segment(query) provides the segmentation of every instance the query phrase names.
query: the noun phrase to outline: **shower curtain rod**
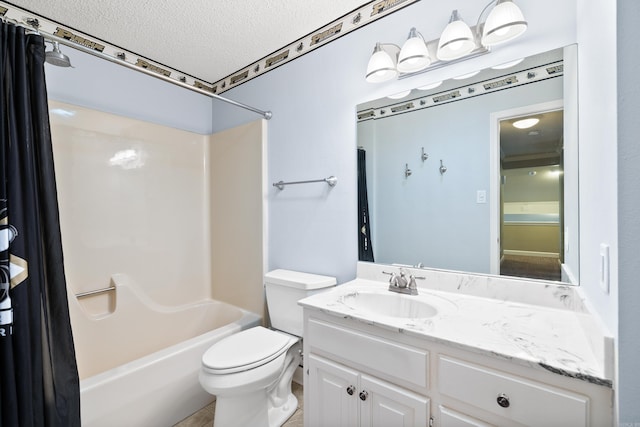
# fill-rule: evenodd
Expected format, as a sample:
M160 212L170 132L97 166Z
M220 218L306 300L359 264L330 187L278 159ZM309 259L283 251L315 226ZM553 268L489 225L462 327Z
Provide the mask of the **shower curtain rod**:
M159 79L207 96L253 112L262 116L267 120L272 119L272 112L261 110L251 106L229 99L213 93L163 75L153 71L148 70L115 57L102 53L69 40L52 34L32 30L34 34L38 34L48 40L56 42L72 48L129 68Z

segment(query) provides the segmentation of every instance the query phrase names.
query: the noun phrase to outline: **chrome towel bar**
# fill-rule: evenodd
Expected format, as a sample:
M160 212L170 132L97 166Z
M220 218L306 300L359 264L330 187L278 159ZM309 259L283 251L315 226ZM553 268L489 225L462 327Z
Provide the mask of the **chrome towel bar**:
M285 182L281 181L273 183L273 186L278 188L279 190L283 190L286 185L305 184L309 183L326 182L330 187L334 187L337 183L337 179L335 176L331 176L323 179L313 180L301 181L289 182Z
M116 286L111 286L109 287L95 290L83 292L79 293L75 295L77 299L83 298L89 296L116 290Z

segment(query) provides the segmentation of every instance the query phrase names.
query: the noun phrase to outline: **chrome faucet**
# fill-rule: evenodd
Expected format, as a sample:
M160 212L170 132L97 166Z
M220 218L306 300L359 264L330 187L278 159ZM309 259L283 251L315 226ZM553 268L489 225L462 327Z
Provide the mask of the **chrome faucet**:
M388 290L394 292L405 294L414 295L418 294L416 279L424 280L426 277L417 277L410 274L408 276L404 269L400 268L399 273L393 272L387 272L383 271L384 274L390 275L389 282L389 286Z

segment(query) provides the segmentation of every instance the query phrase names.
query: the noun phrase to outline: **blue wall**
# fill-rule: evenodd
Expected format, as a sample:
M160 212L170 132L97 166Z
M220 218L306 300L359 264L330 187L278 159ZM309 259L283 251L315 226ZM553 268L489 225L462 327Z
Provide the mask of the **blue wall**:
M490 66L575 43L575 2L523 1L519 3L531 25L524 36L510 44L497 47L489 54L410 78L376 85L365 82L364 77L367 62L376 41L402 43L411 27L416 26L426 39L435 39L446 25L451 12L448 5L425 1L415 3L386 17L225 93L230 98L274 112L268 124L268 181L313 179L333 175L338 176L339 184L330 191L316 186L290 187L280 193L271 187L268 199L268 268L285 268L334 275L342 282L355 277L357 257L356 172L356 127L355 110L357 104L404 90ZM256 116L214 102L214 129L222 129L249 121ZM456 7L469 22L474 21L485 4L472 0L457 0ZM552 14L546 12L551 8L557 10Z
M141 73L67 47L61 46L62 51L69 56L74 68L61 68L49 64L45 64L48 95L50 99L177 128L202 134L212 134L211 116L212 112L212 100L208 97L145 75Z
M358 145L367 149L367 169L372 231L372 241L376 262L387 263L421 264L430 267L490 274L490 207L493 202L490 192L490 113L561 99L563 95L562 78L555 78L442 105L379 119L358 123ZM476 202L476 193L479 189L487 192L487 202L480 204ZM425 162L420 161L421 147L430 155ZM442 176L439 171L440 159L448 169ZM412 176L405 178L404 173L405 163L412 171ZM363 136L359 132L369 127Z

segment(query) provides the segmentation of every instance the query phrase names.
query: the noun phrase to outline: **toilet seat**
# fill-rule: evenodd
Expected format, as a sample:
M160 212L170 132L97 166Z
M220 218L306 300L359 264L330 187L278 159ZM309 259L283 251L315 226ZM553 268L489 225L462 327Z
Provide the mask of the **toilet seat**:
M268 329L261 326L257 326L232 335L223 339L208 349L202 357L203 368L209 373L220 375L246 371L263 365L275 359L286 351L297 339L286 334Z

